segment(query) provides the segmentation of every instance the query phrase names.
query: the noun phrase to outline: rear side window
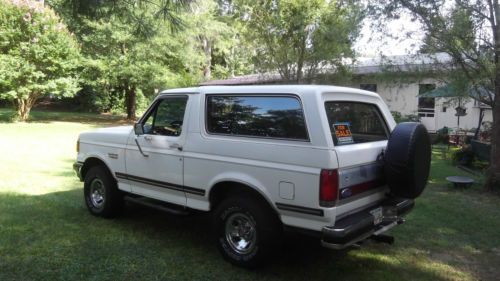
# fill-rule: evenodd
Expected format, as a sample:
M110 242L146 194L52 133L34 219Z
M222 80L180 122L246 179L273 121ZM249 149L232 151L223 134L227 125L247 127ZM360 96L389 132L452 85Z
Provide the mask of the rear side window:
M209 95L207 98L207 129L208 133L268 138L274 138L298 140L308 140L304 116L301 104L298 98L291 96L251 96Z
M328 119L333 140L336 146L360 143L379 141L388 139L388 131L387 126L377 106L373 104L350 102L335 102L326 102L325 107Z

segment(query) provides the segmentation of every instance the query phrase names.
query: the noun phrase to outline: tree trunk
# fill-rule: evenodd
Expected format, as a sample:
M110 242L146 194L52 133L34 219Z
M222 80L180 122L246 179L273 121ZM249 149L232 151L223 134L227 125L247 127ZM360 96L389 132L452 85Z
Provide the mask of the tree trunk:
M228 64L229 66L229 76L230 78L234 78L235 76L235 67L234 63L235 57L235 47L231 47L230 50L230 63Z
M297 64L296 79L296 83L298 84L302 83L303 75L303 70L305 57L306 43L306 36L304 36L299 47L299 55Z
M20 121L24 122L28 120L30 112L38 97L38 93L32 93L27 99L23 98L16 99L15 103L17 115Z
M297 84L303 83L302 82L303 61L300 59L297 66L296 81Z
M497 79L495 87L495 98L493 110L493 122L491 138L491 146L490 165L485 185L489 190L500 188L500 151L498 143L500 140L500 75L497 73ZM496 71L499 72L500 68Z
M136 118L136 91L135 87L131 86L128 86L126 90L126 95L127 115L127 119L131 120L135 120Z
M484 116L484 110L480 105L479 109L480 109L478 125L475 132L474 137L474 138L476 141L479 137L480 130L481 126Z
M23 99L19 99L17 103L17 115L19 119L19 121L23 121L24 122L28 120L30 111L31 109L28 105L28 104L27 100Z
M212 49L211 42L206 37L202 37L202 41L203 49L205 57L205 63L203 67L203 71L204 79L206 80L210 80L211 78L211 64L212 58L211 53L212 55Z
M493 123L491 137L491 147L490 164L485 185L489 190L493 189L500 188L500 147L498 144L500 141L500 31L499 24L500 8L497 0L493 3L493 8L495 16L495 25L493 25L495 53L494 51L495 65L495 95L492 109L493 113Z

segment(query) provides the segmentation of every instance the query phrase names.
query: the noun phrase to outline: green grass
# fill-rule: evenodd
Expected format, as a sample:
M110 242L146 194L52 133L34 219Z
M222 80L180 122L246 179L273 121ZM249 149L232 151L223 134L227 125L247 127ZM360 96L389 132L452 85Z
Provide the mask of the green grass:
M128 122L122 116L105 114L86 113L65 111L55 111L37 110L33 110L30 114L28 122L44 123L53 122L76 122L84 124L90 124L94 125L98 124L102 125L119 124L124 124ZM15 111L9 108L0 108L0 123L10 123L13 118Z
M128 208L124 216L113 221L93 217L86 211L83 201L82 185L73 174L71 167L75 157L75 142L79 132L121 121L115 117L111 118L88 114L35 112L31 123L0 123L0 280L268 280L496 280L500 274L500 197L483 192L479 184L465 190L457 190L447 184L444 178L449 175L465 174L444 160L441 149L434 149L431 182L423 196L418 199L414 211L407 216L407 223L392 230L397 240L392 246L367 242L359 249L337 252L321 248L316 241L299 236L292 235L287 238L284 250L268 266L258 270L250 271L234 267L222 260L209 236L210 225L207 214L199 214L186 217L177 217L138 207ZM59 116L57 123L51 120L51 116ZM60 122L64 120L86 122Z

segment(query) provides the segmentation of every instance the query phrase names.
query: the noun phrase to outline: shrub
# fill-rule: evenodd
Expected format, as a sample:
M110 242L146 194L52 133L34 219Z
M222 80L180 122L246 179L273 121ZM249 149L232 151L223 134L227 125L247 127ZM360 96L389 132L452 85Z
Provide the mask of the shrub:
M40 97L49 95L63 97L73 96L78 90L77 68L79 64L79 49L75 39L60 20L53 10L36 1L2 1L0 3L0 98L12 101L15 105L17 118L23 121L27 120L31 109Z
M449 141L449 128L445 126L445 127L442 128L436 131L437 136L434 142L436 144L440 143L447 144Z
M452 153L452 163L471 167L475 159L475 155L470 145L464 145L464 146L457 150Z
M491 141L492 127L492 122L490 121L486 121L482 123L482 129L480 133L480 140L483 142L489 142Z
M391 111L391 113L396 122L396 123L407 122L418 122L420 121L417 115L410 114L408 115L403 115L399 112L395 111Z

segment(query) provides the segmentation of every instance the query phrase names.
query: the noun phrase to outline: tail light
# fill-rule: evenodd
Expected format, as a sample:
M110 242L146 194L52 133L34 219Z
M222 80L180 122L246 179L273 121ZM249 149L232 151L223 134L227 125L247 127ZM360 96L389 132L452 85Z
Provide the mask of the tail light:
M80 142L78 138L76 145L76 152L79 153L80 147Z
M336 201L338 198L338 184L339 186L338 179L339 179L338 174L338 170L330 170L322 169L320 176L320 206L326 207L330 207L334 206Z

